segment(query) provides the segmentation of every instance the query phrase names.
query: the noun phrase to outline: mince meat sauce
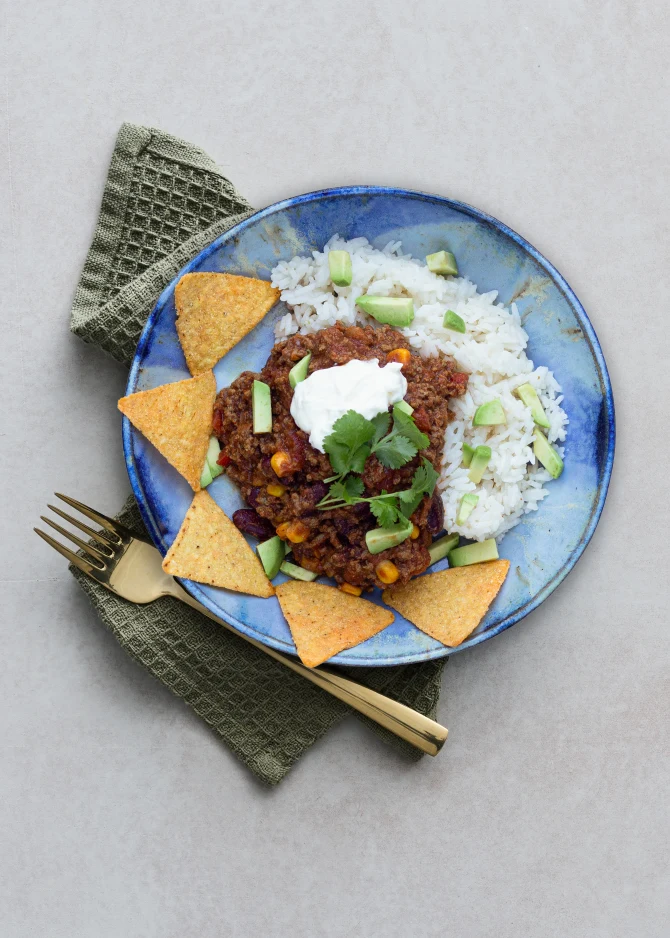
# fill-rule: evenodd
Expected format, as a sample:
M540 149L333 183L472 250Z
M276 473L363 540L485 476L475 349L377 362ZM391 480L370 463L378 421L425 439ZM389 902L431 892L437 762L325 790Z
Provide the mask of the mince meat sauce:
M238 484L250 508L236 512L233 520L244 531L262 539L273 536L281 523L301 521L306 537L301 543L292 543L292 561L309 570L364 589L385 585L376 575L376 567L387 559L399 569L398 586L429 567L428 545L443 526L443 508L437 491L430 500L426 495L412 517L420 535L374 556L366 548L365 533L378 526L366 503L324 512L316 507L329 489L323 480L334 475L328 457L310 446L307 434L298 428L289 412L293 391L289 383L289 370L310 351L310 372L355 360L377 359L384 366L392 349L409 349L409 342L391 326L375 327L343 326L339 324L310 335L296 335L276 345L260 375L246 371L216 397L212 427L222 447L221 462L230 478ZM413 408L414 423L430 437L430 447L422 452L439 472L450 398L464 393L469 376L455 370L454 363L442 357L424 358L413 352L402 370L409 386L405 399ZM395 470L384 468L373 455L368 459L363 476L367 497L409 487L420 457ZM264 434L253 434L251 392L254 378L269 384L272 395L272 432ZM280 451L289 455L281 478L272 470L271 457Z

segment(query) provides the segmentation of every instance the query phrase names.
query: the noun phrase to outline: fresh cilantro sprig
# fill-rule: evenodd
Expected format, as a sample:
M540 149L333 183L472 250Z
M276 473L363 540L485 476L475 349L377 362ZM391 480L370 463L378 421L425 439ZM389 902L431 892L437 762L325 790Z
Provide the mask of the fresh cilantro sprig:
M368 504L380 527L387 528L395 524L407 525L411 514L415 511L424 495L432 495L439 476L433 466L426 458L422 456L422 464L415 471L410 488L396 492L382 492L379 496L361 497L364 489L362 478L349 476L332 484L328 494L316 506L321 510L329 510L364 503Z
M390 430L391 418L388 413L380 413L370 421L351 409L336 421L331 432L324 440L323 445L335 474L325 481L339 480L350 473L362 474L368 457L374 455L385 468L397 469L406 464L421 450L428 448L430 440L416 425L412 416L394 407L393 425Z
M323 444L335 474L324 481L331 483L328 494L317 505L318 509L325 510L367 503L381 527L386 528L396 524L406 527L409 519L425 494L432 495L438 476L431 463L424 458L414 474L411 487L405 490L363 498L364 484L361 476L368 458L374 455L385 468L397 469L413 459L419 451L428 448L430 440L416 425L411 415L394 407L392 426L389 412L380 413L370 420L351 410L338 419Z

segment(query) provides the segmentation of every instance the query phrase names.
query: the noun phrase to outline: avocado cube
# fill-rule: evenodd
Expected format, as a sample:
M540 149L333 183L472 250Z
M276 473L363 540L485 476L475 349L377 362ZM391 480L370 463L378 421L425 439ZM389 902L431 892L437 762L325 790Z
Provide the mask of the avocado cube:
M506 424L506 418L504 410L500 401L495 399L482 404L478 407L473 418L473 426L490 426Z
M547 438L537 426L534 431L533 453L538 460L550 474L555 480L562 474L564 466L563 460L555 448L548 442Z
M352 282L352 266L351 257L348 251L342 250L330 251L328 255L330 278L335 286L349 286Z
M295 389L296 385L304 380L307 376L309 364L313 353L309 352L293 366L289 372L289 381L291 388Z
M404 399L394 404L394 411L397 407L398 410L403 412L410 416L413 414L414 408L407 402Z
M406 540L411 534L413 526L410 522L406 524L397 524L387 528L379 528L368 531L365 537L367 548L371 554L376 554L393 547L397 546Z
M206 456L206 462L209 468L212 480L222 474L224 468L217 463L220 453L220 445L218 440L215 436L211 436L210 439Z
M458 534L449 534L432 543L428 548L431 559L431 564L436 563L448 555L451 551L457 547L460 539Z
M407 327L412 323L414 316L414 305L411 297L388 297L365 294L358 297L356 301L357 306L379 322L399 328Z
M201 473L200 482L201 489L203 489L210 485L213 480L209 465L206 460Z
M475 452L475 448L464 442L463 441L462 448L462 465L467 468L471 465L471 462Z
M464 320L452 310L446 310L443 320L443 327L463 334L466 332L466 325Z
M479 497L473 493L465 493L462 498L456 516L456 524L464 525L479 501Z
M285 557L285 543L279 536L275 536L258 544L256 548L266 574L270 580L276 576Z
M295 579L307 582L310 582L317 578L318 574L301 567L288 561L284 561L279 568L285 574Z
M451 551L448 556L450 567L464 566L476 563L497 559L499 556L496 542L494 538L490 538L481 542L477 542L457 548Z
M476 448L471 460L470 471L468 475L469 479L476 484L480 483L484 473L491 458L492 452L490 447L485 445L479 445Z
M254 379L252 387L252 400L253 430L254 434L269 433L272 429L272 421L271 388L265 383Z
M519 398L530 410L535 424L548 429L550 427L550 423L545 412L535 388L531 384L527 383L517 388L515 393Z
M458 269L455 257L452 253L443 250L426 256L426 263L429 269L434 273L444 276L458 276Z

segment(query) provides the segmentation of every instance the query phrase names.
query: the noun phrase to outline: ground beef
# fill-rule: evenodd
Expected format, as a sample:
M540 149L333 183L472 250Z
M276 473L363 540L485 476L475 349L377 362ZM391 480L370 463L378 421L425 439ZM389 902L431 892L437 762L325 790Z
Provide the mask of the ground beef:
M366 504L322 512L315 507L328 491L323 481L333 473L328 457L310 446L307 434L298 428L290 414L292 394L288 376L293 365L311 351L310 372L351 361L377 358L383 366L391 350L410 347L407 340L392 327L346 327L339 324L309 336L296 335L276 345L260 375L246 371L216 397L212 427L220 442L227 475L239 485L248 504L275 528L283 522L301 520L311 531L305 542L293 545L293 560L305 568L366 589L385 585L377 578L375 569L383 560L391 560L399 570L399 585L425 570L431 561L427 547L442 525L441 501L436 493L432 500L425 496L412 518L420 531L419 537L372 556L365 543L365 533L378 525ZM418 427L430 437L430 448L422 452L439 471L445 431L449 419L448 400L465 392L467 375L457 372L452 362L441 357L425 359L414 353L402 371L409 385L405 400L414 408L413 416ZM367 496L408 488L420 460L419 456L398 470L386 469L374 456L367 460L363 477ZM251 390L254 379L262 380L272 388L273 432L254 435L252 421ZM279 479L272 469L270 458L278 450L290 454L292 472ZM266 487L274 483L287 486L282 496L269 495Z

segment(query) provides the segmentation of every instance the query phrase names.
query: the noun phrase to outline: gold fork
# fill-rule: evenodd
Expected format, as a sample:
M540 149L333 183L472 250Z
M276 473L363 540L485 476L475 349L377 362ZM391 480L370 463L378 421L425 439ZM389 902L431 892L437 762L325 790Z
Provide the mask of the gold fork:
M76 567L109 590L133 603L146 604L165 596L171 596L185 603L226 628L261 651L429 755L436 756L447 738L447 729L431 719L327 667L308 668L297 660L259 642L240 632L224 620L215 616L193 598L169 575L163 571L161 554L150 542L138 537L122 524L70 497L57 493L57 497L102 527L103 531L97 531L52 504L47 507L96 542L91 544L45 516L41 520L75 544L86 556L80 556L40 529L34 528L35 532Z

